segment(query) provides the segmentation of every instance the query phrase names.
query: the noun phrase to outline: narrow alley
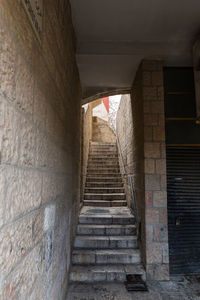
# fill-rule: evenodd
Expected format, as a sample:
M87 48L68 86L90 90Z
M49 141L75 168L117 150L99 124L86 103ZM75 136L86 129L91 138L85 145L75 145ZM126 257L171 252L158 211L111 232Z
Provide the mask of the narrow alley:
M108 0L0 0L0 300L123 300L139 299L158 300L199 299L200 251L200 43L200 2L193 0L174 0L173 5L169 1L151 0ZM111 107L116 96L117 109Z

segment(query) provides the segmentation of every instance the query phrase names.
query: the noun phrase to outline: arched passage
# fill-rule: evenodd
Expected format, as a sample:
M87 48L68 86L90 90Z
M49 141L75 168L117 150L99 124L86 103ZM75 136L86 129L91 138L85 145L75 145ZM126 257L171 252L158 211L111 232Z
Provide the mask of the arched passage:
M162 62L158 60L146 61L142 62L138 70L132 87L130 93L131 97L124 97L122 111L123 111L119 117L119 124L118 128L119 138L125 160L127 159L126 152L129 151L129 154L127 167L132 178L135 191L135 197L137 205L140 222L140 239L140 247L148 278L155 279L162 279L164 280L169 278L168 250L168 243L167 238L168 234L167 225L167 203L166 180L165 134L164 105L163 70ZM162 231L162 238L154 236L154 232L158 233ZM130 189L127 182L127 190ZM124 130L125 126L127 129L126 133Z
M82 105L86 104L101 98L106 97L117 95L124 94L129 94L131 90L131 88L127 89L128 88L124 89L111 89L107 91L101 92L96 91L92 91L84 93L83 94Z

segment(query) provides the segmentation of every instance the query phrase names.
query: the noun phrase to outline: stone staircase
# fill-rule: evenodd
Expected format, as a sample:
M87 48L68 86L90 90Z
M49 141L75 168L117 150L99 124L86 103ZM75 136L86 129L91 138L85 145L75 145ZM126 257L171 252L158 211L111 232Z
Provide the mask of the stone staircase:
M121 282L126 281L126 274L138 274L144 277L145 273L141 263L141 259L136 234L135 219L127 205L125 192L119 166L118 155L116 144L110 143L105 143L91 142L88 163L88 167L83 204L80 214L79 219L72 257L72 265L70 275L70 282L77 282L89 283L100 282L112 282L116 281Z

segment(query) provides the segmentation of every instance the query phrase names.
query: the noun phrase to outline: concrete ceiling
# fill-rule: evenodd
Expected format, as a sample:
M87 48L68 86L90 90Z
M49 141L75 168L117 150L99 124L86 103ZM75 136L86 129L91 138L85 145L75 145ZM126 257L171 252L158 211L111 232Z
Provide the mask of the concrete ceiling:
M187 66L192 64L192 46L196 38L200 33L200 1L196 0L175 0L171 1L167 0L71 0L73 22L77 39L77 59L83 90L83 98L87 98L105 92L125 92L129 90L133 81L138 66L142 59L149 58L163 59L165 65L178 66Z

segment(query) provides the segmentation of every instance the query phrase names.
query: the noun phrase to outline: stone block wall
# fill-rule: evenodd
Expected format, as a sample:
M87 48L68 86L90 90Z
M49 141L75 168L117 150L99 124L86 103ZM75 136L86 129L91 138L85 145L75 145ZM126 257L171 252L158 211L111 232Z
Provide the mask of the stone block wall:
M144 122L144 170L145 192L145 209L146 231L146 251L147 273L150 279L164 280L169 278L169 265L168 242L168 220L167 209L166 164L165 128L164 103L163 72L162 62L158 61L144 61L141 66L142 72L142 78Z
M120 100L120 104L118 109L116 121L116 130L118 137L121 152L125 169L126 173L126 176L123 176L123 179L126 192L126 196L129 208L130 207L132 207L132 202L131 191L130 187L129 176L132 176L134 172L133 167L134 169L133 156L133 129L132 106L131 99L130 95L123 95ZM121 160L119 159L121 171L121 174L123 174L123 170Z
M74 40L69 5L68 1L43 1L44 7L43 25L41 43L37 38L34 32L20 0L1 0L0 5L0 196L0 299L30 299L64 299L67 286L72 243L79 209L79 194L80 178L79 174L80 162L80 87L74 52Z
M143 259L146 269L148 279L163 280L169 279L169 265L168 242L167 211L166 174L165 139L164 99L163 84L163 75L162 62L158 61L143 61L140 66L133 84L131 95L131 103L127 101L127 108L125 102L125 98L122 98L122 102L118 116L119 122L118 133L126 166L127 172L133 172L133 179L138 212L141 223L141 241L140 245ZM126 118L127 110L132 112L132 117L128 113ZM124 114L124 123L122 121ZM128 130L127 127L133 127Z
M81 200L83 200L83 193L85 185L87 169L88 162L89 146L90 142L92 139L92 106L90 103L86 108L82 108L82 135L81 158Z
M145 204L144 197L145 193L144 188L144 137L143 114L142 87L141 80L142 74L139 68L133 86L132 95L126 95L122 96L120 103L116 121L117 127L117 131L120 147L122 154L124 165L125 165L126 177L124 177L124 181L127 199L129 207L132 207L132 201L130 185L129 176L131 176L133 182L135 199L136 203L138 216L140 225L138 224L140 228L140 233L139 246L141 251L143 263L146 264L146 241L145 218Z
M116 137L113 131L108 124L109 123L98 117L93 117L92 126L92 141L99 142L106 142L115 143L116 141Z

